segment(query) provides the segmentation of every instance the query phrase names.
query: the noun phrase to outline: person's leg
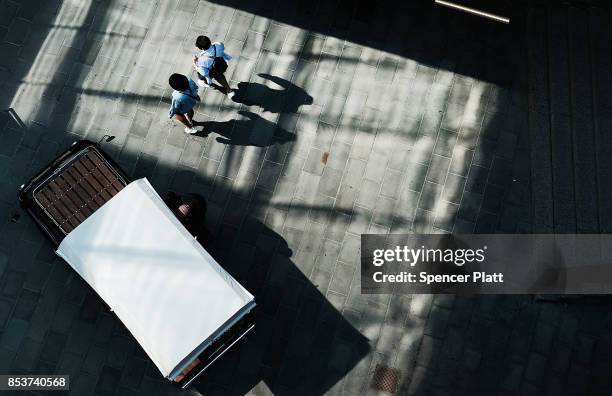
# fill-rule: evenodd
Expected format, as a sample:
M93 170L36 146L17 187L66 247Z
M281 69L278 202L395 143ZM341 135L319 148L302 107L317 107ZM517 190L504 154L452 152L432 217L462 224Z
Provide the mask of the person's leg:
M185 115L186 118L193 127L193 119L194 113L193 109L186 114Z
M224 75L222 74L214 78L223 86L226 94L228 94L232 91Z
M197 84L201 87L208 87L208 85L206 81L205 77L198 72L197 73L197 68L196 71L198 78Z
M176 119L184 125L189 128L193 128L193 126L191 122L185 115L181 114L175 114L175 119Z

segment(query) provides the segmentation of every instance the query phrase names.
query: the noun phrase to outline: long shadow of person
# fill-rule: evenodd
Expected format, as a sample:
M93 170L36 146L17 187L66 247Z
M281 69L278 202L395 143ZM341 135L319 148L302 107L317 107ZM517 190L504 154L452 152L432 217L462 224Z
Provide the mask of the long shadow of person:
M213 242L197 238L214 258L236 279L253 294L258 305L255 329L199 377L193 385L196 390L207 394L244 395L254 388L265 387L277 395L302 395L317 396L325 393L348 374L368 353L370 348L367 338L354 328L292 261L293 253L284 239L255 218L247 217L241 229L222 224Z
M267 74L261 73L257 76L259 76L272 82L281 87L283 89L274 89L262 84L251 82L240 82L232 100L236 102L249 106L259 106L265 111L275 113L297 113L300 106L313 104L313 98L302 88L284 79Z
M254 113L246 111L239 111L238 114L244 118L227 121L220 121L194 122L194 126L202 126L203 130L195 134L195 136L207 136L211 133L216 133L221 135L215 139L220 143L231 145L245 146L249 145L256 146L267 146L275 144L283 144L287 142L295 140L295 135L279 127L276 123L269 121Z

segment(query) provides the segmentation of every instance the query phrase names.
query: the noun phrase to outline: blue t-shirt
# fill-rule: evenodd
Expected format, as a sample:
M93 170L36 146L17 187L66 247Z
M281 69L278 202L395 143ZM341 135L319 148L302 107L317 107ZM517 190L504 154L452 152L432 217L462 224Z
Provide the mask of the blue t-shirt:
M169 118L176 114L185 114L192 110L197 102L198 88L197 84L191 79L189 79L189 88L184 91L173 91L172 96L172 100L170 109L169 114Z

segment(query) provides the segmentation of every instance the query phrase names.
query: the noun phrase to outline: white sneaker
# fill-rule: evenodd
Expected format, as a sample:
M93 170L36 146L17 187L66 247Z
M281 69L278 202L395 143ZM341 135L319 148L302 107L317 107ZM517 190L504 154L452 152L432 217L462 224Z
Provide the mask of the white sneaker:
M198 131L196 130L198 129L194 128L185 127L184 130L185 133L192 134L194 134Z
M235 93L234 91L230 91L227 95L229 99L233 99L234 95L235 97Z
M197 84L198 86L203 87L203 88L208 87L208 83L207 85L206 82L202 80L198 79Z

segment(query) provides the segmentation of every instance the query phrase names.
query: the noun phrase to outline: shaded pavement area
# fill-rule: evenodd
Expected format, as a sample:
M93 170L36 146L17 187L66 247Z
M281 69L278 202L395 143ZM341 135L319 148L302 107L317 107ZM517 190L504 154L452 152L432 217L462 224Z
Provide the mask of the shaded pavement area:
M610 8L584 6L580 8L546 2L533 8L513 2L496 2L497 10L512 18L510 25L498 24L435 6L430 1L388 2L382 7L359 1L270 1L4 0L0 2L0 238L0 373L70 373L73 395L269 395L383 395L370 386L375 372L381 366L397 370L396 394L597 394L609 388L612 356L612 314L606 299L543 302L531 296L361 295L359 279L360 233L608 232L611 226L610 154ZM161 194L169 190L202 194L208 201L207 227L215 237L208 248L218 261L255 295L261 307L255 332L218 362L185 393L166 382L119 321L69 266L54 255L53 249L28 217L9 223L18 187L76 139L98 140L107 133L117 137L103 147L133 178L147 177ZM214 90L201 90L195 118L201 131L192 137L167 116L171 93L166 80L173 71L195 76L192 66L193 41L200 33L224 42L232 57L227 76L238 95L232 101ZM4 110L11 107L24 125Z

